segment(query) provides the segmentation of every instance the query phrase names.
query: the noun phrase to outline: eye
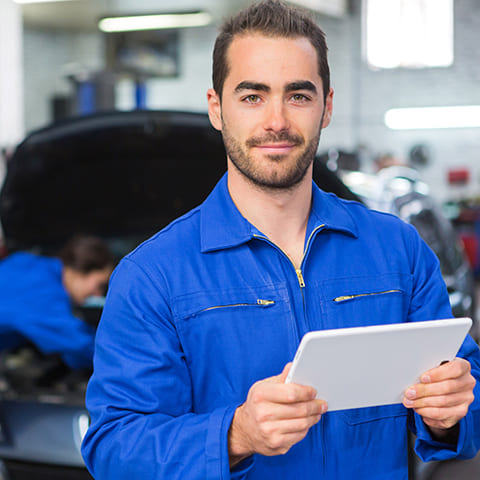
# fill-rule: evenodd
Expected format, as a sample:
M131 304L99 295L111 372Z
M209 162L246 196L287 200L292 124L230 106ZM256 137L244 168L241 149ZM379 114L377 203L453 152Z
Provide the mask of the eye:
M306 95L298 93L294 93L291 97L293 101L298 103L301 102L305 102L309 100L309 99Z
M250 94L242 100L248 103L253 104L259 103L261 99L260 98L259 96L255 94Z

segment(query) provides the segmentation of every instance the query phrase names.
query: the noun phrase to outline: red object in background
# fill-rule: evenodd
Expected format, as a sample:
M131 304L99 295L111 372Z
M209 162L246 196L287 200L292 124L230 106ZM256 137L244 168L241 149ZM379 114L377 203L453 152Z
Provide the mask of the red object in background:
M452 185L452 184L459 185L463 185L468 183L470 179L470 170L466 168L460 168L456 169L450 169L448 172L448 183Z
M475 232L460 232L460 238L464 246L467 258L471 267L475 270L479 267L480 263L480 257L479 253L480 251L480 247L478 238L475 234Z

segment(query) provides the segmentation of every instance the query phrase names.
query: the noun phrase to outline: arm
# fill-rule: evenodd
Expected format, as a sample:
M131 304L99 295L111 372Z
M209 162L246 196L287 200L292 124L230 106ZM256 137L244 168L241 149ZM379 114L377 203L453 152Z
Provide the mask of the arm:
M410 408L422 405L424 418L419 413L415 413L413 429L417 434L416 451L424 461L456 458L465 459L474 457L480 448L480 432L477 425L480 420L480 357L478 345L468 336L458 354L460 358L433 370L433 375L429 375L431 381L420 385L419 396L425 396L413 400L413 404ZM451 390L448 385L455 387L446 394L434 395L443 389ZM444 402L443 406L432 406L432 403ZM457 376L456 372L465 372L454 378L449 379L444 377ZM475 383L471 391L472 378ZM475 398L471 402L471 393ZM433 391L433 395L425 395Z
M86 402L92 421L82 446L82 452L87 466L96 478L122 480L152 480L161 478L198 480L228 478L229 472L227 445L227 433L236 406L221 407L206 413L196 413L193 404L194 397L187 364L171 315L166 287L159 290L160 278L154 281L132 262L124 259L113 274L104 311L97 333L93 375L88 388Z
M30 341L44 354L59 354L65 363L72 368L92 368L95 334L95 329L73 315L69 304L58 301L43 309L40 308L26 316L24 321L15 326L19 333Z
M480 393L479 389L480 371L480 350L471 337L467 336L458 354L458 359L424 373L421 383L407 389L403 405L415 412L409 423L410 427L417 436L415 451L425 461L455 458L472 458L480 448L480 432L476 426L480 420ZM414 321L452 317L447 291L440 272L438 260L417 234L412 239L410 245L411 266L414 280L409 320Z

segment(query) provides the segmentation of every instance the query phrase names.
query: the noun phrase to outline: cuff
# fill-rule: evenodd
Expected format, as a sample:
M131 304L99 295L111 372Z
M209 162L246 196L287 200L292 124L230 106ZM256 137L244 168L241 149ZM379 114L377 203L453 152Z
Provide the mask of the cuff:
M470 423L469 420L470 413L459 422L459 432L457 444L454 445L438 441L433 439L430 432L423 422L421 416L415 413L415 428L417 437L415 445L415 450L417 454L424 462L431 461L440 461L455 458L466 458L464 452L466 445L466 441L469 436L468 431Z
M228 433L237 405L214 410L210 416L206 441L206 471L208 480L239 480L246 477L246 475L253 466L254 462L254 456L250 457L244 460L237 465L230 471L228 450Z

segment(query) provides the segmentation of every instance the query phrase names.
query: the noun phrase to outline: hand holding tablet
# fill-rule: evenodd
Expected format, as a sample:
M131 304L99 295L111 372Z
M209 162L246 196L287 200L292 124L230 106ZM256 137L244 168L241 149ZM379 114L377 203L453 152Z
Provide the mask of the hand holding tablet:
M441 320L338 329L309 332L303 338L299 346L286 382L312 386L317 390L317 398L327 401L329 411L380 405L402 403L406 388L420 382L420 375L446 361L454 359L473 322L467 317Z

